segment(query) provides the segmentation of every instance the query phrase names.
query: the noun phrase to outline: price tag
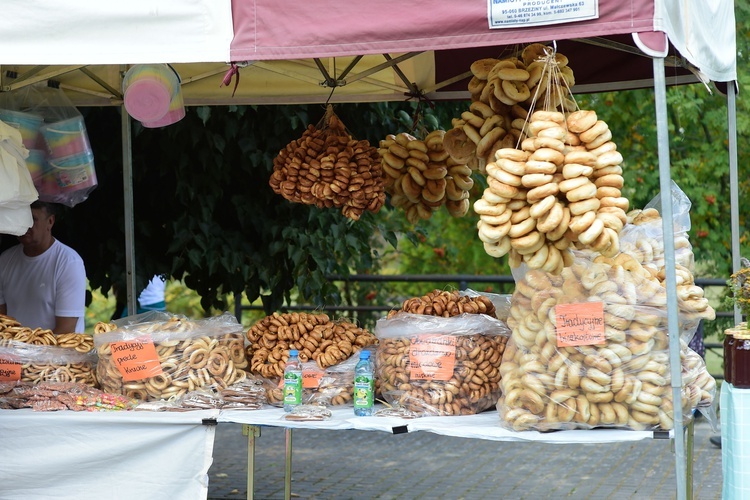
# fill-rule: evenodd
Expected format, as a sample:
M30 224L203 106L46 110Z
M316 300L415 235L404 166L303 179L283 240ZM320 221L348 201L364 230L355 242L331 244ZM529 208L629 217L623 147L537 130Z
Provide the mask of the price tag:
M153 377L163 373L159 359L153 342L150 337L141 337L132 340L119 342L112 342L110 345L112 358L124 381L129 381L140 380Z
M589 345L599 345L605 343L604 326L604 311L602 302L587 302L583 303L560 304L555 307L557 343L558 347Z
M420 335L411 338L409 350L410 380L427 380L448 381L453 375L456 356L456 337L447 335Z
M0 359L0 381L11 382L16 382L21 380L22 365L19 363L9 359Z
M303 388L308 389L315 389L319 387L321 380L325 374L325 370L313 369L311 370L303 370Z

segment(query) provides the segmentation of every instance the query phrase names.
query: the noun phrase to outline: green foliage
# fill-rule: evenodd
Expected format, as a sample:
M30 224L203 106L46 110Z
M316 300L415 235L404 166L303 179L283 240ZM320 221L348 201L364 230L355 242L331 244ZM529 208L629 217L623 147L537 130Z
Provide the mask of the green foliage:
M710 271L714 277L726 276L731 273L730 229L727 222L730 218L729 163L727 144L727 110L725 98L714 91L712 96L702 84L695 84L668 88L667 97L671 177L691 200L691 224L690 239L697 262L706 263L705 270ZM595 110L600 118L607 122L613 133L613 139L624 156L623 173L626 182L622 194L630 200L632 208L642 208L660 192L658 162L657 134L653 91L644 89L583 96L577 96L579 107ZM748 193L747 169L740 159L740 191ZM746 199L740 201L740 214L747 213L748 205ZM748 243L743 231L743 245L746 249ZM741 214L741 226L747 223Z
M268 313L290 302L293 289L298 300L316 304L340 304L341 292L324 278L329 274L345 274L378 270L377 251L371 247L371 240L381 234L380 242L396 242L397 225L384 226L370 213L355 223L337 211L290 203L273 192L268 184L274 155L290 141L302 135L305 126L322 118L322 107L239 107L191 108L179 124L161 129L146 129L134 122L133 167L136 272L139 290L154 273L165 273L199 293L204 312L228 309L227 296L243 293L251 303L259 298ZM120 145L111 140L120 118L110 109L92 109L86 114L95 148L99 186L85 203L68 212L58 234L80 251L86 262L91 288L107 293L112 286L123 291L125 266ZM389 107L351 105L336 111L355 137L385 136L383 131L392 129Z

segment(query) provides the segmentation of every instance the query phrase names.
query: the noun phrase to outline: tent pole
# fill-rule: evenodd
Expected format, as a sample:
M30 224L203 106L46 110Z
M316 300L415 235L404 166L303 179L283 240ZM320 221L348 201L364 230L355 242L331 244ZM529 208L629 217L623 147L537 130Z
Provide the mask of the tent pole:
M126 286L128 315L137 313L135 289L135 272L134 265L135 261L134 238L133 200L132 171L132 147L131 126L130 117L123 104L121 108L122 149L123 171L124 217L125 251L126 275Z
M678 313L676 289L676 275L674 245L674 229L672 205L672 184L670 168L667 112L666 103L666 82L663 58L653 58L653 65L657 131L662 223L665 259L670 370L673 401L673 410L675 453L675 472L677 483L677 499L686 499L686 465L685 436L683 428L681 364L680 355L680 340L678 326Z
M728 136L729 159L730 175L730 204L731 236L732 266L732 271L735 272L741 268L740 260L741 255L740 250L739 208L738 179L737 148L736 119L736 86L735 82L728 82L727 87ZM739 324L742 320L742 316L737 306L734 307L734 325Z

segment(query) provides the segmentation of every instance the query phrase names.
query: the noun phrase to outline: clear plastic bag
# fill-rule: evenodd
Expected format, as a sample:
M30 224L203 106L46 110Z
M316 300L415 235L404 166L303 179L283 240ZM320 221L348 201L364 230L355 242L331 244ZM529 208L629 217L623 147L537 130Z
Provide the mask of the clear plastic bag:
M21 132L23 144L29 151L28 156L31 161L29 167L40 200L62 204L72 207L86 200L90 193L98 186L94 162L94 156L89 140L84 119L82 115L62 90L42 85L31 85L9 92L0 103L0 120L6 121Z
M164 318L164 313L150 312L121 320L116 330L94 334L94 345L99 358L97 376L103 390L123 394L136 399L149 401L163 399L177 398L197 389L212 388L223 389L246 378L248 363L245 350L245 341L243 328L232 314L226 313L215 317L193 321L176 317L163 321L138 321L138 319ZM122 363L135 352L141 351L152 353L128 368ZM143 376L135 376L127 370L142 370Z
M20 369L19 378L14 380L26 383L35 384L46 382L68 382L81 383L94 387L98 387L95 373L97 360L97 356L93 351L87 352L80 352L74 349L55 346L35 345L13 340L4 340L0 341L0 363L4 362Z
M667 328L666 291L654 274L626 253L607 259L590 251L576 251L574 263L557 276L533 269L517 281L508 324L513 330L501 364L503 396L497 402L502 425L513 430L547 430L602 427L618 427L639 430L673 428L673 407L669 367L669 340ZM687 377L680 403L685 414L700 404L707 408L714 399L710 387L716 383L708 374L702 375L693 358L683 351L683 360L690 360L690 365L683 365L683 370L694 378ZM569 325L597 325L588 336L580 334L585 328L572 328L578 337L567 335ZM682 331L681 339L688 338L689 332Z
M402 311L378 321L375 334L380 340L375 359L377 378L379 382L381 394L387 403L424 415L457 415L478 413L492 406L500 392L500 363L510 331L502 321L484 314L463 314L449 318L407 313Z

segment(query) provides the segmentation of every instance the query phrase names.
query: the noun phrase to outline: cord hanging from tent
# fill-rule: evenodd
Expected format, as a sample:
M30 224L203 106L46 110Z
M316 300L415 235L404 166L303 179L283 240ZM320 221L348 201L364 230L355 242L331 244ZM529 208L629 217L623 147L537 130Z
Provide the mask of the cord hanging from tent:
M253 62L249 61L245 61L241 62L230 62L230 68L225 74L220 85L220 89L223 86L230 86L232 79L236 76L232 97L234 97L240 81L240 76L239 69L249 66Z
M413 89L405 93L407 102L412 99L417 99L417 103L412 118L412 123L410 132L413 134L422 120L424 107L425 102L433 111L436 105L428 98L424 94L414 83L413 85Z
M334 92L337 87L332 85L331 90L325 102L324 107L328 108L331 105L329 104Z

